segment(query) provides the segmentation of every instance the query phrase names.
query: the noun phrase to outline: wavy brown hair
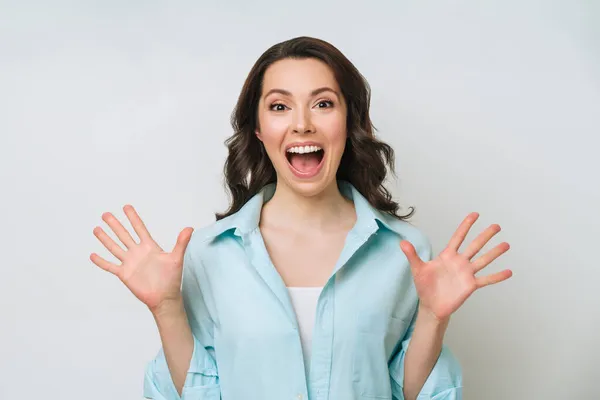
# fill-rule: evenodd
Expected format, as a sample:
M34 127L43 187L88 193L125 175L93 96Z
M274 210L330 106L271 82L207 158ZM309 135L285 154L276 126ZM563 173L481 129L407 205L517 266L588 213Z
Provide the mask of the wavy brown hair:
M392 200L391 194L383 185L388 169L394 175L394 151L389 145L375 138L373 125L369 117L370 99L370 85L352 63L334 46L323 40L304 36L294 38L274 45L264 52L253 66L243 86L231 118L234 134L225 141L229 153L224 168L225 183L231 198L231 203L227 212L215 214L218 220L237 212L249 199L260 191L267 184L276 182L276 172L264 148L255 134L258 122L258 103L262 94L264 73L270 65L282 59L298 59L315 58L327 64L332 70L347 104L347 140L337 173L337 179L348 181L364 196L373 207L400 219L409 219L414 212L414 206L408 215L398 215L399 204Z

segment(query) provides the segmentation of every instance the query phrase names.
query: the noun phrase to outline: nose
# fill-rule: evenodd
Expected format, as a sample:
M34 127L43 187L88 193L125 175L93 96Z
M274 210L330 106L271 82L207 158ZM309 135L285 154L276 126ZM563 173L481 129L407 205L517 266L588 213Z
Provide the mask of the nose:
M295 133L314 133L314 128L311 118L310 111L302 109L297 109L295 113L294 112L293 131Z

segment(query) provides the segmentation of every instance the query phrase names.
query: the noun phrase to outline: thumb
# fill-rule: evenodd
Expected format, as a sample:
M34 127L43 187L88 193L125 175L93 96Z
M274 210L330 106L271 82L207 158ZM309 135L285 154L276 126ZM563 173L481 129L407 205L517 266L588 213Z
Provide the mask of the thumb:
M173 249L172 254L177 256L179 258L183 258L185 250L191 238L194 229L190 227L186 227L188 228L183 229L178 236L177 241Z
M420 258L417 253L413 245L409 242L405 240L400 241L400 247L406 256L409 262L412 269L418 269L424 262Z

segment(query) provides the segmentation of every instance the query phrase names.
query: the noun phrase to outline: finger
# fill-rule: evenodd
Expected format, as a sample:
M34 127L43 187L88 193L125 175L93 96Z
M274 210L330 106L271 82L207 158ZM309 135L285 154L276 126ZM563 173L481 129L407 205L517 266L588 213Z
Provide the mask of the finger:
M469 260L478 253L493 236L500 232L501 228L498 224L493 224L477 236L467 247L463 253Z
M489 285L498 283L504 281L512 276L512 271L507 269L503 271L489 275L481 277L476 277L476 283L478 289Z
M107 212L102 215L102 219L106 222L119 239L125 246L128 249L136 245L137 244L134 240L130 234L124 227L116 217L109 212Z
M494 247L494 248L475 260L475 261L471 264L475 273L479 271L510 249L510 244L504 242Z
M403 239L400 243L400 247L406 256L410 264L411 268L418 269L424 262L420 258L417 253L413 245L409 242Z
M175 255L180 258L183 258L185 250L191 238L193 232L193 228L188 227L181 231L178 236L176 244L172 252Z
M125 257L125 251L110 237L106 233L101 227L96 227L93 231L94 234L100 241L115 257L121 261L123 261Z
M150 234L141 218L132 205L124 205L123 209L133 228L136 233L141 241L153 240Z
M111 273L118 277L119 277L121 271L120 267L106 260L99 256L95 253L91 253L90 260L96 265L102 269Z
M473 212L468 215L459 226L449 241L448 248L454 251L458 252L459 248L463 242L470 229L479 216L479 213Z

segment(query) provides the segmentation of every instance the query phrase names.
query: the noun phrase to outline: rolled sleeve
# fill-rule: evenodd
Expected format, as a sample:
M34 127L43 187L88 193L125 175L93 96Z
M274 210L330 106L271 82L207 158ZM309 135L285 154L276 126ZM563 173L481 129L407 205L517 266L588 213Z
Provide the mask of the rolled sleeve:
M145 398L159 400L220 400L220 389L217 371L214 361L205 348L204 348L194 336L194 349L181 396L177 392L165 359L164 353L161 349L155 359L147 364L145 373L143 394Z

